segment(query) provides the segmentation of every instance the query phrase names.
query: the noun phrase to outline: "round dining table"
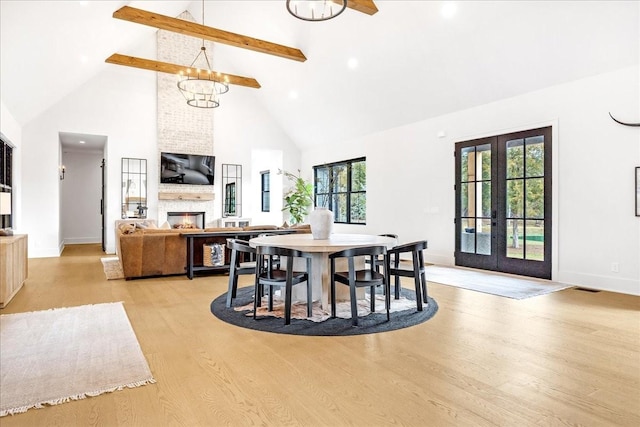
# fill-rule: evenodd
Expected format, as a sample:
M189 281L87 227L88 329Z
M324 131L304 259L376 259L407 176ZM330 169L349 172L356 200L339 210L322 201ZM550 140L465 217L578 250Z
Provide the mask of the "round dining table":
M249 242L252 247L265 246L276 246L303 251L312 254L312 270L311 274L312 288L312 297L314 301L320 301L322 308L326 310L330 309L329 301L330 273L329 254L350 248L383 245L390 249L397 244L396 239L384 236L364 234L344 234L334 233L327 239L314 239L311 233L297 233L282 235L270 235L253 238ZM349 289L345 286L340 286L335 289L337 301L349 299ZM294 287L293 300L306 300L306 289L302 288L298 292ZM339 270L346 270L347 261L338 259L335 266ZM304 269L305 264L302 260L298 265ZM364 296L364 289L360 288L360 297ZM364 266L364 259L362 259L358 266ZM293 267L298 270L296 263Z

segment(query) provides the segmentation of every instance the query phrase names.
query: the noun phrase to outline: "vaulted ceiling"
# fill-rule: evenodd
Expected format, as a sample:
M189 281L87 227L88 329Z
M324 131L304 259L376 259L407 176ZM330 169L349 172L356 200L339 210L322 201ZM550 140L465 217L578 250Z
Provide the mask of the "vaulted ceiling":
M300 62L215 42L212 69L257 79L260 89L233 85L226 97L233 97L236 90L250 93L272 116L300 147L331 141L341 141L378 131L639 63L640 48L640 1L613 1L460 1L456 2L375 0L378 12L371 15L350 9L331 21L307 22L295 19L286 10L284 0L232 1L206 0L204 21L207 26L299 49L308 60ZM142 41L154 36L156 28L113 18L113 13L125 5L175 18L187 9L198 23L202 22L202 1L4 1L0 2L0 69L2 102L22 125L27 123L107 67L117 67L104 61L114 53L129 55ZM150 72L133 69L129 72Z

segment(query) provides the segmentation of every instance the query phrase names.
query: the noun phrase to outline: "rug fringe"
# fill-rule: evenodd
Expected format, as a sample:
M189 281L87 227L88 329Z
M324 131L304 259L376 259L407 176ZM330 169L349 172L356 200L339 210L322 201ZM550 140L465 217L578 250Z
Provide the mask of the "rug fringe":
M134 388L158 382L152 377L150 378L106 389L103 389L79 394L62 398L45 401L29 405L19 407L0 410L0 417L22 413L23 413L32 408L39 409L43 408L46 406L51 406L69 402L72 401L86 399L84 398L98 396L105 393L120 391L126 388Z

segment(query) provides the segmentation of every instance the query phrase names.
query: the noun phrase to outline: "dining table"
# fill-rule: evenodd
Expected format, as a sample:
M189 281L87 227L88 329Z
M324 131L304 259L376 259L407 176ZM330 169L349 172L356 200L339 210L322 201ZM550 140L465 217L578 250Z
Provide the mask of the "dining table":
M264 246L275 246L298 250L310 254L312 259L311 275L312 287L312 299L320 302L321 308L325 310L330 309L329 299L330 281L330 266L329 255L350 248L384 245L388 250L397 244L396 238L367 234L352 234L332 233L328 239L314 239L311 233L297 233L296 234L260 236L249 240L249 244L253 247ZM349 300L349 289L345 286L338 286L336 290L336 301ZM295 301L306 300L306 289L302 288L298 290L294 289L292 296ZM347 265L346 260L337 259L336 268L342 270ZM363 266L365 261L362 257L356 265ZM359 296L363 297L364 289L360 288ZM301 261L298 265L304 269L305 263ZM295 262L294 268L298 269Z

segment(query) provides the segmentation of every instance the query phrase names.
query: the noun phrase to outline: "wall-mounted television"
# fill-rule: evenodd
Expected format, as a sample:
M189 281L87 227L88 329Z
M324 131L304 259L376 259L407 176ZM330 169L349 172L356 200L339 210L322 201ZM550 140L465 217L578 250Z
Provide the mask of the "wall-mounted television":
M215 156L161 152L161 161L160 182L170 184L209 185L214 185L215 165Z

